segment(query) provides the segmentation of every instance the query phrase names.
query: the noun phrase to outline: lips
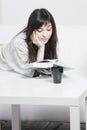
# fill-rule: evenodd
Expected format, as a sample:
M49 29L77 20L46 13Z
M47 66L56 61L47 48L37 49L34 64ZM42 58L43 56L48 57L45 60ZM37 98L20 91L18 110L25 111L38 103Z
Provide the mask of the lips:
M46 42L48 41L48 38L41 38L41 41Z

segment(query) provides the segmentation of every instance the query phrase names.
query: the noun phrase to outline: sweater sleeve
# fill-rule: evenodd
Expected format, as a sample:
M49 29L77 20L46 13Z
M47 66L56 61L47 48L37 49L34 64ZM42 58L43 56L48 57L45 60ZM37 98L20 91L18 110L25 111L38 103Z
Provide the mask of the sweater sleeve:
M10 45L9 43L6 49L6 61L9 67L14 71L18 73L22 74L26 76L33 77L35 71L32 66L32 62L31 64L29 63L28 54L28 50L27 45L25 41L21 36L16 36L18 37L13 38L10 43Z

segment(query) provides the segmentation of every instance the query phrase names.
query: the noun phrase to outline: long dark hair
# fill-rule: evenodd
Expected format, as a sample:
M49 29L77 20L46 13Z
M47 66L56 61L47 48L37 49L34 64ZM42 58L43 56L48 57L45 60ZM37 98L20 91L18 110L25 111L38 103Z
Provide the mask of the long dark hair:
M39 9L35 9L31 14L29 18L27 26L24 28L22 32L25 32L26 34L26 38L25 40L28 46L29 58L29 62L33 62L37 60L36 59L38 49L36 45L34 44L32 44L32 42L30 38L31 34L33 33L33 31L39 28L44 24L49 23L47 22L51 22L52 26L52 33L51 37L48 42L48 43L45 44L45 48L44 59L54 59L58 58L56 50L58 40L56 28L55 22L53 17L49 11L46 9L43 8Z

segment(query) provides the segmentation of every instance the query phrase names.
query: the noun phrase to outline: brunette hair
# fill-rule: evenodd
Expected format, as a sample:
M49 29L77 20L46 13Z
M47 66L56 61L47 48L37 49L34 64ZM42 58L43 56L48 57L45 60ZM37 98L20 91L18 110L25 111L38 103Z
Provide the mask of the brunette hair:
M56 50L58 40L56 28L55 22L53 17L50 12L46 9L44 8L40 8L42 9L35 9L31 14L29 18L27 26L21 31L26 33L26 38L25 40L28 46L29 58L29 62L33 62L36 61L37 50L39 49L37 47L34 43L33 45L30 37L34 30L38 29L39 28L43 25L48 23L49 21L52 25L52 33L51 37L48 42L48 43L45 44L45 48L44 59L54 59L58 58L57 53L57 48Z

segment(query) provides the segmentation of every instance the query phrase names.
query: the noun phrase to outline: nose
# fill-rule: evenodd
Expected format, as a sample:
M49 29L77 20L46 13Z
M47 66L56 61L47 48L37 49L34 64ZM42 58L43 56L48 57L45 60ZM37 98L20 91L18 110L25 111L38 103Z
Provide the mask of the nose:
M43 34L42 34L45 38L48 34L47 31L43 31Z

